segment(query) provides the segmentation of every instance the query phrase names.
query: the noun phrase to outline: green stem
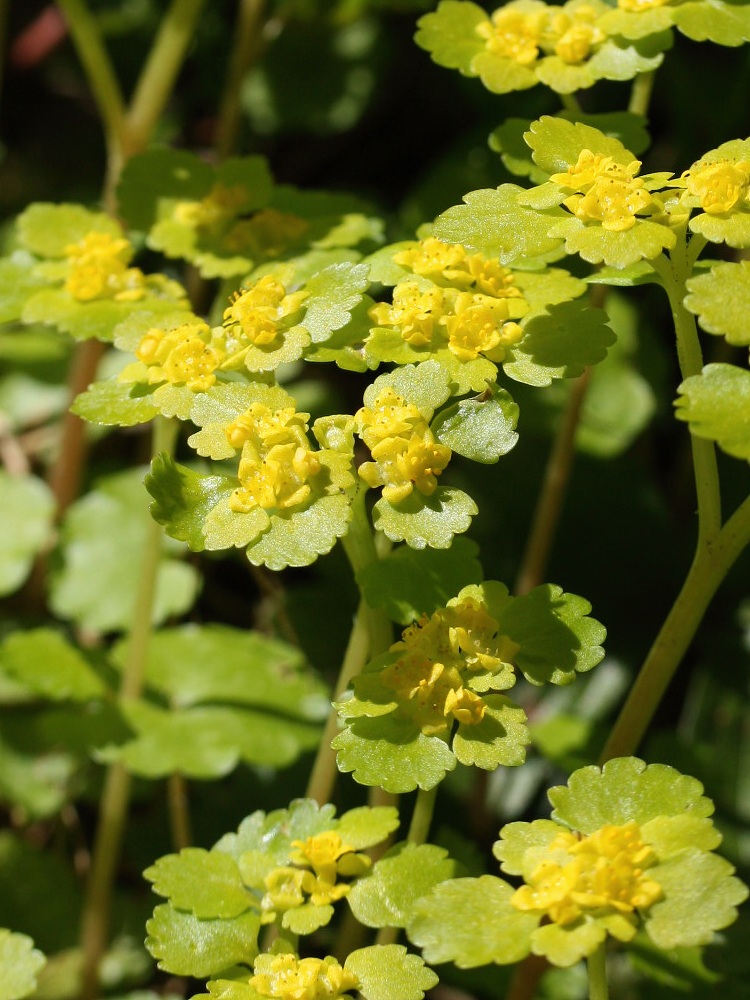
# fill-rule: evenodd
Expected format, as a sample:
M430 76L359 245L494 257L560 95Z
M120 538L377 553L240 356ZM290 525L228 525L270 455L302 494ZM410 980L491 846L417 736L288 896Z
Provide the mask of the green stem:
M99 964L108 944L112 891L125 825L131 782L130 776L121 764L115 763L108 769L105 779L93 849L91 866L85 893L81 930L81 949L83 953L83 975L82 1000L92 1000L98 994ZM144 542L141 567L126 658L119 693L120 700L136 699L141 694L144 680L147 650L152 628L152 616L163 537L163 528L149 517ZM173 450L178 427L177 422L168 422L158 418L154 425L152 449L154 453Z
M418 789L417 796L407 838L407 842L419 845L426 842L434 811L437 792L437 785L430 790Z
M88 81L102 120L109 163L120 163L122 155L122 145L125 110L123 96L110 58L105 46L98 26L84 0L58 0L68 25L71 36Z
M685 582L646 659L615 724L600 758L601 763L614 757L629 755L636 750L682 658L694 636L710 602L732 565L750 542L750 496L735 512L716 537L700 544Z
M261 28L265 4L265 0L240 0L233 36L233 44L226 81L219 108L215 147L220 160L226 158L236 146L242 114L241 103L241 91L243 82L248 71L256 61L263 48Z
M634 79L628 109L630 113L646 117L647 115L655 80L655 69L648 72L640 74Z
M172 4L162 21L156 39L134 90L126 116L124 138L124 154L126 158L145 148L162 113L172 91L176 77L182 65L188 48L194 36L198 18L206 0L173 0Z
M183 774L176 772L167 777L167 797L172 841L175 851L179 851L191 845L192 839L187 780Z
M560 98L565 111L574 115L575 116L580 116L583 114L583 110L577 98L574 94L570 93L568 94L559 94Z
M607 979L606 964L606 948L604 942L587 960L587 965L589 984L589 1000L608 1000L609 994Z

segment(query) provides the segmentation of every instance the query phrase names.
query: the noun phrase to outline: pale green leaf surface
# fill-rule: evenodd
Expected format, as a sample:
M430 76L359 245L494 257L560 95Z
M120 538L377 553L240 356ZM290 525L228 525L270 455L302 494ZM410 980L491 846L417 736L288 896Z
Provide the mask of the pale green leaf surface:
M247 548L247 557L254 566L264 565L273 570L310 565L317 557L330 551L339 537L345 534L352 516L350 498L342 494L319 497L306 509L291 512L288 516L271 515L269 528Z
M721 835L710 817L703 817L686 814L675 816L658 816L646 823L641 824L641 830L645 841L651 845L660 859L668 858L687 848L710 852L718 847L722 839Z
M146 493L143 487L143 470L133 469L101 480L94 491L84 496L69 508L63 524L61 539L62 567L53 580L51 603L55 612L97 632L128 629L132 623L136 586L140 571L140 557L148 541L150 526ZM187 610L195 599L199 579L194 568L165 556L159 567L152 616L155 624Z
M475 542L460 536L455 538L449 549L413 549L407 546L399 546L382 559L372 562L358 574L357 579L368 605L381 609L394 621L406 626L424 613L429 614L446 604L447 600L468 584L481 582L482 569L478 559L478 548Z
M133 354L137 351L141 341L148 331L154 326L166 330L174 329L185 323L200 323L201 319L190 310L186 301L181 303L172 301L171 308L159 313L158 317L154 317L153 312L139 309L139 303L131 303L131 309L123 320L117 324L113 332L113 341L116 347L123 351Z
M205 548L210 551L221 550L233 547L244 548L255 542L271 523L270 517L264 509L256 508L248 512L234 512L229 505L229 497L227 493L205 516L202 527Z
M145 231L149 229L157 215L160 199L188 200L198 200L210 189L215 172L208 163L189 151L169 148L153 148L131 158L126 162L119 179L117 194L119 212L133 228Z
M157 962L159 968L173 974L204 978L212 976L238 963L251 965L258 952L257 938L260 927L260 917L249 911L232 919L202 920L189 913L175 909L167 903L155 908L153 917L147 922L146 947Z
M56 630L41 627L24 632L19 631L8 635L0 647L0 669L38 695L53 700L87 701L102 696L107 688L78 650L73 646Z
M374 845L382 841L399 826L399 819L398 810L392 806L369 807L365 806L352 809L343 814L337 822L336 829L343 842L357 850L361 850Z
M297 935L308 935L313 933L329 923L334 913L334 907L328 904L320 905L309 903L284 911L282 918L282 927Z
M641 260L622 268L601 267L586 277L586 282L593 284L599 283L619 287L630 287L650 283L659 283L660 279L651 264L644 260Z
M476 766L486 770L493 770L499 766L518 766L525 761L526 747L530 741L525 712L502 694L483 695L485 711L482 721L475 725L460 724L453 738L452 748L459 762L468 766Z
M218 625L187 624L176 628L160 630L151 637L147 654L145 679L148 687L167 696L172 705L182 707L211 702L263 707L301 718L318 719L327 713L326 687L311 673L304 671L304 657L297 647L260 633ZM127 658L127 642L115 647L112 659L121 670Z
M565 925L554 923L545 924L537 928L532 934L532 949L535 954L545 956L551 964L564 968L569 968L581 960L593 954L604 941L607 933L603 924L595 919L585 918L582 922Z
M750 212L735 211L724 215L713 215L705 213L694 216L690 221L689 227L691 231L702 236L711 243L725 243L730 247L742 249L750 246Z
M709 273L689 278L686 284L689 293L684 300L685 307L696 315L703 329L710 333L724 335L729 343L739 346L750 346L750 260L715 264Z
M418 845L407 843L401 843L392 848L381 859L377 861L368 875L357 879L347 896L348 903L357 920L369 927L405 927L411 918L415 902L439 883L456 876L458 864L449 857L445 849L429 844Z
M563 209L553 208L545 212L539 212L519 204L519 196L524 194L525 190L515 185L505 184L496 189L484 189L468 193L464 198L465 204L452 207L437 217L432 234L446 242L459 243L488 257L497 257L501 264L508 264L519 256L535 256L556 250L561 242L561 237L551 236L550 231L558 220L564 218L566 214Z
M572 774L566 786L557 786L548 790L548 797L553 806L553 818L587 835L607 824L621 825L632 821L641 825L660 815L669 816L688 814L699 817L710 816L713 812L713 803L702 795L703 787L697 779L681 774L670 766L661 764L646 764L635 756L609 760L601 770L595 766L583 767Z
M486 394L490 398L469 399L463 400L440 412L433 422L431 427L438 441L448 446L453 451L474 461L486 464L494 463L514 447L518 439L516 431L519 409L507 391L496 386L489 387Z
M739 46L750 39L750 6L745 2L722 2L722 0L708 0L708 2L698 2L694 1L675 6L673 17L675 24L683 34L695 41L711 41L720 45L734 47Z
M294 407L294 399L281 387L260 382L246 383L219 383L211 387L205 392L195 394L190 411L190 420L202 429L190 436L188 443L202 456L218 460L232 457L237 450L229 444L225 430L226 425L232 422L255 403L260 403L274 410Z
M508 351L508 358L503 364L503 369L512 379L533 385L548 385L556 378L571 378L579 376L587 366L597 363L605 358L608 349L615 341L615 334L607 324L607 315L603 310L589 307L577 300L549 306L545 311L529 319L524 325L525 334L522 340Z
M426 968L422 958L413 954L409 954L404 946L396 944L370 946L350 952L344 964L344 968L354 974L359 982L359 991L366 1000L392 1000L397 997L401 1000L422 1000L425 991L437 985L439 979L432 970Z
M213 848L228 853L237 858L242 868L243 855L248 851L263 852L271 858L274 864L283 864L287 861L293 840L304 840L319 833L336 828L335 807L330 804L320 806L313 799L297 799L292 802L288 809L281 809L266 813L258 811L245 818L240 825L237 832L224 835Z
M309 334L312 343L319 344L328 340L333 332L339 330L349 321L352 311L360 301L369 284L368 267L364 264L356 264L341 263L330 265L309 279L305 286L308 296L304 301L305 313L302 324Z
M550 843L561 831L561 825L548 819L539 819L532 822L515 822L507 824L500 831L500 839L493 844L493 854L501 863L501 868L505 873L513 875L522 875L526 869L524 859L528 850L540 854L544 852Z
M62 258L68 245L79 242L90 232L102 232L118 238L122 235L118 223L103 212L93 212L78 204L56 204L39 202L31 205L17 218L17 229L19 240L31 251L43 257Z
M0 323L5 323L19 319L28 298L48 283L45 279L33 271L35 260L31 255L19 249L9 257L0 259Z
M563 269L552 267L539 272L518 270L514 272L514 285L522 291L525 299L534 310L559 304L580 297L586 290L586 282Z
M72 412L88 422L108 426L129 427L149 422L160 413L160 408L154 402L153 394L133 395L133 386L121 381L116 377L103 381L99 381L90 385L87 390L77 396L71 408Z
M530 150L523 137L530 124L529 120L510 116L491 133L488 140L490 148L500 154L503 163L508 170L516 176L527 177L535 184L540 184L547 180L547 174L534 163Z
M680 395L676 401L676 417L689 423L691 432L699 437L716 441L723 450L737 458L750 460L750 372L731 364L716 363L705 366L701 374L689 377L679 387Z
M601 644L606 634L602 624L587 615L592 608L586 600L575 595L565 593L556 585L544 584L506 604L498 618L501 633L508 636L521 647L513 661L531 683L568 684L575 678L576 672L585 672L600 662L604 654Z
M222 501L226 502L236 486L237 481L223 476L202 476L187 467L176 464L168 455L160 455L153 459L151 473L145 477L145 485L154 500L151 506L151 513L155 520L164 526L170 537L186 542L193 551L202 551L205 546L203 525L210 511Z
M676 7L663 6L639 11L627 11L616 8L605 14L601 20L601 28L610 35L619 35L626 39L637 40L658 34L669 29L674 22Z
M435 361L427 361L420 364L402 366L379 377L365 390L363 401L366 406L372 406L378 395L384 388L389 387L418 409L427 419L431 418L433 412L446 401L450 394L449 377L444 368Z
M68 752L56 750L46 753L34 753L18 752L0 739L0 801L18 809L31 821L51 819L56 816L70 799L71 791L80 765L78 760Z
M34 558L43 549L50 537L55 505L54 499L47 485L40 479L33 475L12 476L0 468L0 504L6 529L0 535L0 595L10 594L21 585L30 571Z
M37 292L28 299L22 313L23 323L41 323L54 326L78 340L95 339L113 342L116 328L125 321L133 310L133 302L102 299L82 302L75 299L63 288L46 288ZM162 316L173 316L177 303L174 298L148 295L137 303L139 314L144 317L148 314L150 327L159 325Z
M338 769L346 773L352 772L354 780L361 784L380 787L390 792L401 793L420 787L427 790L436 786L443 778L446 772L455 769L456 758L443 740L422 734L411 722L389 715L384 717L357 719L336 736L331 745L337 752Z
M643 73L654 72L664 60L664 52L672 46L672 32L664 31L652 35L642 40L634 40L634 45L621 44L620 40L607 40L589 60L587 68L591 76L595 79L620 80L629 80Z
M483 47L477 55L471 60L471 75L478 75L486 88L492 93L503 94L525 89L535 86L540 82L536 72L530 67L526 66Z
M188 847L175 854L164 855L144 871L144 877L152 883L153 891L169 900L173 907L190 912L199 919L214 918L230 918L238 916L251 907L252 898L243 883L237 863L231 856L225 853Z
M459 878L442 883L415 904L413 916L407 928L408 937L422 949L426 961L436 964L451 961L460 968L473 968L491 963L508 964L520 961L530 953L530 935L539 923L539 917L515 909L510 902L514 887L494 876L486 875L479 878Z
M35 948L33 940L26 935L12 932L5 928L0 928L0 967L2 974L0 981L0 1000L20 1000L35 991L37 980L37 975L44 965L46 960L43 954Z
M550 236L565 240L566 251L571 254L577 253L585 260L594 264L602 263L617 268L627 267L643 259L650 260L656 258L665 249L669 250L675 246L676 236L668 226L646 220L638 220L631 229L618 232L606 230L598 225L586 225L582 220L570 216L550 227Z
M478 509L474 502L468 495L457 489L448 487L438 487L430 497L426 497L414 490L410 496L396 506L381 498L373 507L373 523L376 529L382 531L392 542L404 541L414 549L422 549L428 546L434 548L449 548L455 535L466 531Z
M717 855L696 850L689 850L660 865L649 869L649 874L663 889L664 899L656 903L648 911L646 929L651 939L661 948L668 949L679 946L705 945L711 942L714 932L723 929L733 923L737 915L736 907L748 897L747 887L733 875L734 869L726 860Z
M595 154L612 157L616 163L627 164L634 158L616 137L606 135L597 128L580 122L573 122L560 117L544 116L531 124L525 139L533 153L534 162L548 175L564 172L577 161L581 151L586 148Z
M442 0L434 12L424 15L418 22L418 30L415 36L416 44L430 53L431 57L438 65L459 70L466 75L477 75L472 70L471 65L473 57L484 49L484 41L476 32L477 25L488 20L487 13L475 4L466 0Z

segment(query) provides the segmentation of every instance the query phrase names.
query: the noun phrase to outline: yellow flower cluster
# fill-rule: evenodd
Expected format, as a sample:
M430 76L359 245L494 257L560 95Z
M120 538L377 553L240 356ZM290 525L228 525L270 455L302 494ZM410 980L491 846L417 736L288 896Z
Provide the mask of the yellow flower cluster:
M311 957L299 959L294 954L262 954L256 958L254 965L255 974L249 979L249 984L260 996L282 1000L334 1000L357 989L359 984L357 978L330 956L323 959Z
M212 230L222 226L235 217L247 200L247 191L244 185L238 184L230 186L218 183L200 200L179 201L174 208L173 215L178 222L191 227Z
M432 495L437 487L437 477L447 465L452 455L450 448L435 441L428 423L416 406L408 403L391 388L386 388L378 394L372 405L359 408L354 418L356 431L371 451L373 462L366 462L359 467L359 476L372 488L383 486L383 496L389 503L398 503L406 499L415 488L426 497Z
M85 235L79 242L66 246L64 252L70 263L65 288L76 301L87 302L97 299L110 298L120 301L136 301L145 295L146 278L140 269L127 267L135 251L128 239L115 237L108 233L94 231Z
M405 630L400 641L390 647L390 651L399 654L398 659L381 671L380 680L386 688L395 692L399 700L400 709L414 721L425 734L433 735L446 733L454 721L466 725L478 725L484 717L486 706L482 698L466 685L466 676L480 672L496 672L505 663L509 663L519 648L506 636L498 635L498 624L481 603L471 598L466 598L458 604L441 609Z
M646 909L662 897L662 889L646 872L657 860L655 853L641 838L641 831L635 822L622 825L607 825L586 837L562 829L545 849L543 859L524 884L514 894L510 901L518 910L543 913L554 923L567 926L587 915L608 918L607 925L610 933L622 940L628 940L635 932L634 911Z
M321 463L316 453L310 449L307 434L309 414L296 412L292 407L274 411L263 404L255 403L227 427L226 432L229 443L234 447L242 449L238 473L240 484L233 492L229 501L230 508L237 513L248 513L258 508L268 511L289 509L307 501L311 495L310 479L320 471Z
M224 311L223 320L226 331L240 343L245 342L263 348L275 348L284 331L293 320L307 294L303 289L288 295L282 283L270 275L266 275L253 284L251 288L234 294L230 306Z
M702 210L711 215L724 214L744 204L746 207L750 202L750 161L722 159L714 162L700 161L682 175L688 194L697 199Z
M148 384L167 382L176 385L183 385L194 391L205 391L216 382L215 372L226 361L226 355L221 344L213 340L211 328L199 319L168 330L153 327L143 337L136 351L137 359L147 366L146 379ZM128 381L134 373L131 365L121 373L121 380Z
M600 6L592 3L570 4L565 9L527 0L515 4L511 3L495 11L490 19L479 23L475 31L484 39L488 51L524 67L532 67L541 58L555 54L565 63L579 65L589 58L594 48L606 39L606 33L595 23L604 11Z
M292 846L295 850L290 856L290 864L274 868L264 879L266 892L261 901L261 907L269 920L274 920L276 914L310 903L315 906L330 904L342 898L349 892L350 883L337 880L342 877L355 878L370 870L371 859L343 842L339 834L334 831L325 831L301 841L293 841Z
M407 279L398 283L394 289L392 304L379 303L371 307L368 315L378 326L397 329L406 343L413 347L447 348L461 361L473 361L481 354L494 361L503 361L509 348L524 336L521 326L509 317L522 317L529 308L510 270L478 253L469 253L461 244L448 244L431 237L395 254L394 261L407 267L416 275L431 282Z
M616 232L630 230L635 224L637 215L644 212L655 213L663 210L663 206L646 187L643 179L637 176L641 165L640 161L634 160L627 164L618 163L611 157L593 153L585 148L579 155L577 162L565 172L551 175L550 181L573 193L561 203L582 221L600 223L603 229Z

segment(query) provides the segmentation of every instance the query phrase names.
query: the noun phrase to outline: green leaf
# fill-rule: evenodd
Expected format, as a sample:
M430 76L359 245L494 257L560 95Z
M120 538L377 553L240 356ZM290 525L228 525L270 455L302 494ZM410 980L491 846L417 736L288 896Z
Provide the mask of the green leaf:
M705 366L701 374L689 377L679 387L680 395L676 401L676 417L689 423L691 432L699 437L716 441L723 450L734 457L750 460L750 372L730 364L716 363Z
M520 648L513 661L532 684L568 684L574 680L576 672L586 672L600 662L604 655L601 645L607 632L598 621L587 616L592 607L586 600L575 595L565 593L557 585L545 584L505 604L498 615L499 631L512 639Z
M288 516L271 515L269 529L247 548L247 557L254 566L264 565L273 570L310 565L317 557L330 551L338 539L346 534L352 515L350 498L342 494L320 497L304 510L290 512Z
M123 168L117 188L118 211L133 229L147 231L156 219L160 199L172 199L178 201L199 199L210 189L215 172L209 164L191 152L169 148L153 148L130 158Z
M37 984L37 975L46 961L44 955L34 947L34 941L26 935L11 932L5 928L0 928L0 968L3 974L0 983L0 1000L20 1000L33 992Z
M157 962L159 968L172 974L206 978L240 963L250 966L258 952L257 938L260 927L260 916L249 911L231 919L202 920L192 915L166 904L155 907L153 918L147 922L146 947Z
M712 215L704 213L695 216L690 220L689 227L692 232L702 236L711 243L725 243L730 247L742 249L750 247L750 212L734 211L725 215Z
M475 76L476 72L472 71L472 59L484 49L484 42L476 31L477 25L488 20L487 14L482 8L467 0L441 0L435 12L424 15L418 22L418 30L414 39L417 45L429 52L434 62L443 67L458 69L465 75Z
M483 695L485 710L483 719L476 725L459 724L457 731L453 738L452 748L459 762L468 766L476 766L486 770L494 770L499 766L517 766L525 762L526 754L525 748L530 741L525 712L502 694Z
M320 733L316 727L255 710L204 706L168 712L144 701L133 700L123 703L122 710L127 721L136 734L134 739L119 746L109 746L100 752L99 757L108 762L119 760L133 774L152 779L178 773L200 779L210 779L229 774L241 760L250 765L289 766L305 748L316 744Z
M509 264L518 256L534 256L550 253L560 246L561 238L549 235L556 221L565 217L564 210L556 207L543 211L537 211L519 203L519 195L525 194L525 190L513 184L505 184L496 189L485 189L472 192L464 196L465 204L448 209L435 220L433 235L446 242L459 243L490 258L497 257L501 264Z
M131 626L142 555L150 541L147 496L142 484L143 470L133 469L101 480L95 489L70 507L63 524L61 539L62 568L54 577L51 602L56 613L94 631L101 632L126 629ZM195 568L166 557L159 567L152 617L156 624L173 615L182 613L192 605L196 595L198 580Z
M408 546L400 546L381 559L371 563L357 574L357 581L368 604L383 611L394 621L406 625L419 618L423 613L430 614L447 603L448 599L468 584L481 582L482 569L478 559L478 545L465 537L456 537L449 549L413 549Z
M188 624L177 628L161 630L151 637L147 654L145 678L147 686L165 696L174 707L185 707L213 702L261 707L304 719L315 720L325 717L330 706L326 696L326 688L313 674L304 670L304 656L297 648L283 641L259 633L222 626ZM113 661L121 670L127 658L127 642L117 644L113 652ZM206 663L212 663L211 670L206 670Z
M607 324L607 315L603 310L589 307L584 302L572 301L549 306L544 312L529 319L524 325L525 334L522 340L508 351L508 358L502 366L506 374L518 381L537 386L549 385L556 378L572 378L581 375L585 368L604 359L608 349L615 341L615 334Z
M153 891L169 900L172 906L179 910L187 910L200 919L237 917L251 907L253 899L243 883L237 863L232 857L225 853L194 848L185 848L177 854L171 854L160 858L151 866L144 871L144 877L153 883Z
M597 128L579 121L573 122L561 117L544 116L531 124L525 139L532 151L534 162L548 175L564 172L577 161L582 150L587 149L596 154L612 157L616 163L627 165L634 159L632 154L616 137L606 135Z
M402 366L389 373L380 376L365 390L363 401L366 406L372 406L380 392L388 386L418 409L427 420L431 419L433 412L447 400L450 394L449 377L444 368L435 361L430 360L419 364Z
M133 395L134 387L114 377L105 381L94 382L85 392L78 395L71 407L71 411L88 422L108 426L114 425L128 427L149 422L160 414L160 408L156 405L152 394L142 395Z
M352 809L343 814L336 823L335 828L344 843L358 851L384 841L399 825L399 819L398 810L393 806L370 807L365 806Z
M56 700L88 701L103 696L106 690L105 685L89 665L85 658L57 632L49 628L38 628L24 632L16 632L6 637L0 648L0 669L40 697Z
M331 265L309 279L305 285L308 295L303 304L306 310L302 324L309 333L312 343L319 344L329 340L332 333L345 326L350 319L352 311L360 301L369 284L368 269L365 264L340 263Z
M494 384L479 398L463 400L440 412L431 425L437 440L458 454L477 462L488 464L495 462L514 447L519 437L515 431L519 410L507 391Z
M281 387L260 382L242 383L217 383L206 391L195 395L190 412L190 420L202 429L188 438L188 443L202 456L218 460L233 457L237 450L229 444L226 434L226 426L257 402L266 405L272 410L294 407L294 399Z
M466 531L478 509L474 502L468 495L457 489L448 487L438 487L430 497L425 497L416 491L396 506L381 498L373 507L373 523L376 529L381 531L392 541L404 541L414 549L422 549L428 546L435 548L449 548L455 535Z
M69 245L79 242L90 232L106 233L114 237L119 237L123 234L116 221L104 213L93 212L78 204L33 203L17 218L17 229L19 240L26 248L43 257L60 258L65 257L65 248Z
M539 917L515 909L509 901L515 889L495 876L486 875L479 878L461 878L442 883L415 904L414 915L407 928L408 938L422 949L426 961L433 963L452 962L461 969L472 968L490 963L509 964L521 961L530 952L530 935L539 923Z
M380 787L389 792L402 793L419 787L428 790L436 786L456 765L456 758L443 740L422 734L411 722L390 715L379 718L360 718L355 720L336 736L330 746L337 751L338 769L346 773L353 772L353 779L361 784Z
M134 302L111 299L104 299L81 302L74 298L63 288L47 288L39 291L29 298L22 312L22 321L27 324L40 323L54 326L78 340L95 339L109 342L114 339L118 327L126 321L134 311ZM172 317L181 301L172 294L176 289L169 286L164 295L148 294L137 302L138 313L149 326L160 325L163 317Z
M578 770L571 775L567 786L557 786L549 790L548 797L554 808L553 818L587 835L607 824L622 825L632 821L642 825L657 816L673 816L687 814L698 817L710 816L713 812L713 803L702 795L703 787L697 779L681 774L670 766L661 764L647 765L635 756L609 760L602 769L592 765Z
M750 261L743 260L736 262L714 264L709 272L688 279L686 286L689 292L684 301L685 307L697 316L703 329L710 333L724 335L729 343L739 346L750 346L750 328L746 319L750 313Z
M224 476L202 476L184 466L176 464L170 456L163 454L153 460L150 474L144 480L147 489L154 499L151 509L151 514L157 522L163 525L170 536L187 543L192 550L201 552L205 547L203 525L208 515L222 500L227 501L236 485L236 480L230 480Z
M565 239L565 249L570 254L578 253L584 260L594 264L602 263L617 268L624 268L643 260L651 260L659 256L663 250L672 250L676 242L675 232L666 225L638 218L631 229L618 232L606 230L598 224L587 225L580 219L569 216L549 228L550 236Z
M269 856L273 865L282 865L287 863L293 840L304 840L319 833L336 828L335 807L329 804L320 806L313 799L297 799L292 802L288 809L279 809L267 814L259 810L244 819L236 833L225 834L213 848L230 854L237 859L242 867L243 857L247 852L260 852Z
M429 844L418 845L402 842L390 849L374 866L369 874L357 879L347 896L348 903L356 919L367 927L405 927L410 920L415 903L437 884L457 875L457 863L451 859L445 849Z
M43 550L50 538L55 508L55 502L50 490L42 480L32 475L12 476L0 468L0 504L6 529L0 536L0 596L12 593L23 583L31 569L35 556Z
M646 929L653 942L665 950L672 948L710 944L715 932L729 926L737 917L736 907L748 897L747 887L738 879L732 876L734 869L726 860L714 854L695 850L686 850L664 863L649 869L649 874L663 888L664 898L649 908Z
M46 279L34 271L35 258L23 250L17 250L10 257L0 259L0 324L18 320L29 297L47 284Z
M371 946L350 952L343 967L354 974L359 982L358 990L366 1000L392 1000L397 997L401 1000L422 1000L425 991L437 985L439 979L430 969L426 968L421 957L407 953L405 946L395 944Z
M33 821L49 819L57 815L70 798L81 763L70 754L56 749L49 752L41 752L37 746L33 752L20 752L0 737L0 801L13 807L27 820Z
M712 0L708 3L694 1L675 6L673 15L674 23L683 34L695 41L711 41L720 45L736 47L750 40L750 8L747 3L723 2L719 0Z

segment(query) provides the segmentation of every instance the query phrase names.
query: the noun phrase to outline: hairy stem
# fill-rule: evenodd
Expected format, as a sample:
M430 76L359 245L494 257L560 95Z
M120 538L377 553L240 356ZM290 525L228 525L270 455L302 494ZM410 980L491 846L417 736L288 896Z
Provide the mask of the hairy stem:
M131 784L130 776L120 762L109 766L105 779L84 902L81 930L81 947L83 954L83 977L82 1000L92 1000L98 993L99 964L108 944L112 891L124 831ZM133 620L119 693L120 700L136 699L142 691L145 673L147 649L152 629L152 617L163 536L163 528L149 517L145 534L140 574L133 612ZM178 425L160 419L154 422L153 453L173 450Z
M263 48L261 32L265 5L265 0L240 0L235 26L233 45L229 61L229 67L219 109L215 143L216 152L221 159L225 158L235 149L241 120L241 91L243 82L248 71L256 61Z
M609 994L606 967L606 946L603 942L599 947L587 960L587 967L589 983L589 1000L608 1000Z
M631 754L636 750L683 656L697 631L707 607L732 565L750 542L750 497L748 497L724 526L717 537L700 544L684 584L647 657L613 728L600 758L602 763L611 758Z

